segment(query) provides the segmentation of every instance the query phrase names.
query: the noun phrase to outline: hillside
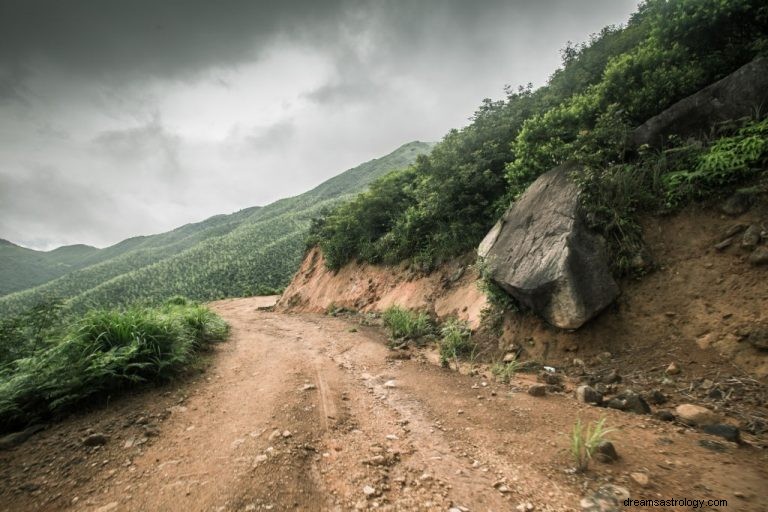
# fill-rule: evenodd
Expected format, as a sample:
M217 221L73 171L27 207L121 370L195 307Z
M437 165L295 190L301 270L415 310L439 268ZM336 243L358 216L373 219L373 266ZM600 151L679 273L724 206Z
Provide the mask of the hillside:
M0 239L0 296L42 284L86 265L89 258L100 251L96 248L84 245L76 245L61 247L51 251L37 251L19 246L6 240Z
M88 254L78 262L81 268L42 285L0 298L0 313L7 314L21 311L45 297L65 298L74 309L81 309L94 303L102 306L125 304L136 301L156 301L178 294L202 300L259 293L284 286L300 262L311 220L333 205L362 191L374 180L393 170L407 167L420 155L430 151L432 143L413 142L404 145L386 156L366 162L335 177L299 196L283 199L264 207L249 208L230 215L218 215L199 223L189 224L163 234L131 238L110 247Z

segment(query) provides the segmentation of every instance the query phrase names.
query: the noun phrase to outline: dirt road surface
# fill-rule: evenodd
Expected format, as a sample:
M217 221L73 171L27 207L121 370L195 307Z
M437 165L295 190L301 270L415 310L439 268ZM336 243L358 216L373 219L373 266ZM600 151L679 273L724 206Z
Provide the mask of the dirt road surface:
M394 358L381 331L345 319L322 316L281 314L259 309L265 304L256 298L221 301L212 305L232 326L231 340L218 346L209 367L200 376L163 389L146 391L53 425L20 446L0 454L0 510L153 511L370 510L581 511L580 500L606 484L622 486L636 499L726 499L729 507L709 507L702 510L765 511L768 465L764 450L722 442L716 451L700 442L716 438L651 418L578 404L570 394L534 397L524 393L528 383L521 376L510 385L495 383L489 374L463 375L436 366L417 353L409 360ZM594 463L586 474L572 473L568 436L576 417L589 422L603 416L616 431L610 435L622 458L614 464ZM94 433L104 433L109 440L102 446L84 447L82 440ZM652 510L691 510L659 507Z

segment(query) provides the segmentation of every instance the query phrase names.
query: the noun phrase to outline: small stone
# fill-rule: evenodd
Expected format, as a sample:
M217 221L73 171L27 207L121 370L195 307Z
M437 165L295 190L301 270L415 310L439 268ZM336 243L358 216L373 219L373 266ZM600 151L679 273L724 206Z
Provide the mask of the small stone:
M599 443L596 448L596 454L602 457L601 462L612 462L618 460L619 456L612 442L605 440Z
M623 510L621 506L623 501L630 497L629 491L625 488L609 484L602 487L590 496L583 498L580 502L582 512L619 512Z
M86 446L101 446L106 444L109 440L109 436L101 433L95 433L90 435L83 439L82 443Z
M316 389L316 385L312 384L306 384L302 387L302 391L307 391Z
M755 201L755 195L745 191L737 191L725 200L720 206L721 211L727 215L736 217L745 213L751 208Z
M759 244L761 235L761 230L759 226L752 224L746 230L742 236L741 245L742 248L750 251L754 249Z
M398 440L398 438L397 436L393 434L390 434L386 436L386 438L387 440L394 441Z
M680 373L680 369L676 363L672 361L669 365L665 371L666 376L667 375L676 375Z
M606 374L601 377L601 382L607 384L612 384L617 383L621 381L621 377L615 369L613 369Z
M273 441L281 436L281 431L277 429L276 429L269 435L268 439L269 441Z
M506 363L510 363L516 361L517 357L516 352L509 352L504 355L502 362Z
M666 409L664 409L656 411L655 416L662 421L674 421L675 417L675 416L671 411Z
M95 510L95 512L109 512L117 509L118 505L118 502L114 501L107 504Z
M722 251L733 244L735 237L729 237L718 243L714 245L714 248L718 251Z
M748 259L751 264L756 266L768 264L768 246L760 246L755 249L750 255Z
M704 407L691 404L683 404L676 407L675 412L678 419L683 422L690 425L698 426L718 423L719 418L714 412Z
M534 505L528 502L524 503L522 503L517 506L516 506L515 510L519 512L527 512L534 511L535 509Z
M634 472L629 475L635 483L644 488L647 488L650 484L649 476L645 473L639 472Z
M547 385L543 384L534 384L529 387L527 391L529 395L537 397L545 396L547 391Z
M593 388L587 385L582 385L577 388L575 392L576 397L579 402L591 404L601 404L603 399L602 394L597 391Z
M292 437L292 433L288 430L286 430L281 433L282 437L287 439L288 438Z
M699 439L699 445L710 450L719 452L723 452L727 451L727 447L720 442L708 439Z
M703 425L702 431L708 434L718 436L737 444L741 442L739 429L731 425L719 423L717 424Z
M363 487L363 492L366 497L374 497L377 493L376 488L373 487L369 485L367 485Z
M384 383L384 387L387 388L396 388L397 386L397 384L395 380L389 380Z
M651 410L647 402L638 394L631 392L627 392L621 395L621 397L624 402L624 406L623 411L632 412L636 414L650 414Z
M655 405L661 405L667 402L668 398L660 390L656 389L651 392L648 396L647 401Z

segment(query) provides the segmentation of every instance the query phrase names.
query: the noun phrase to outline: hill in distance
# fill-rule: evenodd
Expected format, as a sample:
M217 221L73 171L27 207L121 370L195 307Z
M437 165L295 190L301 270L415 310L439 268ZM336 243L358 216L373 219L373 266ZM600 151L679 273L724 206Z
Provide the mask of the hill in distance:
M374 180L392 171L410 166L419 155L429 153L435 144L416 141L404 145L386 156L369 161L342 173L301 195L279 200L267 206L248 208L229 215L219 215L157 235L133 237L103 249L81 246L66 246L47 253L26 249L7 242L0 243L0 281L15 272L19 276L0 299L0 315L18 313L47 298L62 298L74 311L93 306L115 306L138 302L156 302L177 294L200 300L267 293L286 284L300 263L311 220L327 209L362 192Z

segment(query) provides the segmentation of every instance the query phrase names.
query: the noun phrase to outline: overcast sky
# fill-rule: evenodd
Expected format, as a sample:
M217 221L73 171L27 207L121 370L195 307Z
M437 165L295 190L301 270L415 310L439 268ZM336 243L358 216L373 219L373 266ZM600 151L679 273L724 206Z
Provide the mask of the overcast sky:
M65 0L0 0L0 236L30 248L48 249L64 244L85 243L102 247L134 235L161 232L220 213L228 213L303 192L338 173L413 140L439 140L450 128L464 126L483 98L502 98L504 85L543 84L560 63L559 49L569 40L582 41L605 25L624 23L636 6L635 0L441 0L363 1Z

